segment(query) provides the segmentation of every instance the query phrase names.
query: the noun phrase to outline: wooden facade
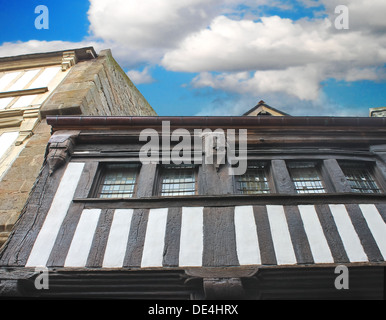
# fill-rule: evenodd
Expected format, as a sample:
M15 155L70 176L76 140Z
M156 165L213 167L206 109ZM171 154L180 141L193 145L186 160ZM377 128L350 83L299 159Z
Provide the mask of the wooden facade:
M199 299L237 298L242 299L324 299L383 299L386 249L386 118L281 117L112 117L57 116L46 118L53 132L47 151L46 161L21 217L0 256L2 292L9 295L57 297L101 297ZM169 121L171 130L182 128L194 135L194 129L246 129L248 133L247 160L267 162L270 192L262 194L237 194L237 177L230 175L230 164L213 165L203 162L196 165L195 195L160 196L158 189L161 163L141 164L139 160L140 149L145 144L138 139L143 129L152 129L161 134L162 121ZM103 166L111 164L138 163L139 167L133 197L99 198L96 192ZM292 161L316 161L325 193L298 193L287 166ZM341 167L345 160L372 167L371 173L379 189L373 193L354 192ZM340 264L350 269L350 290L339 290L334 287L335 269ZM50 290L36 290L33 286L37 267L46 267L52 280ZM178 143L172 141L170 149Z

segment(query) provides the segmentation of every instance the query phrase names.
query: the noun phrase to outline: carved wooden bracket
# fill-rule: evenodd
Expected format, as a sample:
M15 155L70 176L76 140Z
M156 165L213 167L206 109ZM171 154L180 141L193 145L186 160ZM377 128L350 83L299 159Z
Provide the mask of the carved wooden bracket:
M49 172L51 176L59 167L66 163L71 156L73 152L73 148L75 144L75 138L79 135L80 131L62 131L54 134L51 138L49 142L49 151L47 156L47 160L49 167Z
M217 171L221 164L225 164L226 160L227 140L224 132L219 132L213 131L215 132L204 132L202 135L202 141L203 153L205 157L205 164L213 164Z

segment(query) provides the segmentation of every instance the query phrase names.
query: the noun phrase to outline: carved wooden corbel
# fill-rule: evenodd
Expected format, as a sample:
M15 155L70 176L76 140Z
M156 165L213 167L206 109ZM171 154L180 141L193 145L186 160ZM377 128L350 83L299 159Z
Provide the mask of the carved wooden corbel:
M226 160L227 144L225 133L222 131L217 132L216 131L212 132L204 132L202 135L202 142L204 158L206 164L213 164L218 172L220 165L225 164Z
M62 131L54 134L51 138L49 142L49 151L47 156L47 160L49 167L49 174L51 175L59 168L65 163L66 163L71 156L73 152L73 148L75 144L75 138L79 135L80 131Z

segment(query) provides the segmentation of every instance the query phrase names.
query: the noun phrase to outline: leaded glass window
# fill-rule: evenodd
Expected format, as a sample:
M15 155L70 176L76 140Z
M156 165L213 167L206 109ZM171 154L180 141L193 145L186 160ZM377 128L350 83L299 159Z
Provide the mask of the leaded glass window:
M339 163L344 174L353 192L362 193L379 193L381 192L372 174L373 169L372 166L363 162L348 161L346 162L341 162Z
M135 190L137 176L139 168L139 165L135 164L106 164L103 168L102 173L102 177L100 185L98 194L99 198L129 198L133 197Z
M308 193L325 193L326 191L322 181L320 173L317 162L307 161L303 161L299 162L288 162L288 169L292 180L295 186L296 191L301 194Z
M249 163L246 170L245 174L238 176L237 181L237 193L242 194L255 194L270 193L270 189L268 179L268 162L255 162L253 163Z
M196 194L196 171L194 166L188 165L166 165L161 167L160 184L160 196L177 196L192 195Z

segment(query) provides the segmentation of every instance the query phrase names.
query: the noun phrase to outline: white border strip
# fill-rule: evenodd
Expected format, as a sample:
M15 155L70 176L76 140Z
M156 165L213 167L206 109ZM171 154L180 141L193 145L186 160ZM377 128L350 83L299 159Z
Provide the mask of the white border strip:
M257 235L256 223L252 206L235 206L234 218L236 239L236 244L237 254L240 265L260 265L261 261L259 243Z
M298 207L311 250L313 257L315 263L333 263L334 261L328 243L326 239L314 206L312 205L299 205Z
M85 209L82 213L73 238L63 267L85 267L87 262L88 255L89 255L96 228L100 217L101 209Z
M26 267L46 266L48 260L60 228L69 208L74 196L75 191L84 168L84 163L69 163L64 173L48 213L41 229L36 239L26 264Z
M267 210L270 227L278 266L279 265L292 265L297 263L296 257L294 252L286 218L283 206L277 205L267 205Z
M384 260L385 260L386 256L386 225L375 205L371 204L361 204L359 206L375 240Z
M345 205L341 204L333 204L329 206L332 214L340 236L341 238L350 262L363 262L368 261L368 258L364 251L359 238L355 230L347 211Z
M162 209L152 209L149 211L149 215L144 245L141 264L141 268L152 267L162 267L166 228L168 212L167 207Z
M105 268L119 268L123 266L128 241L132 218L134 210L132 209L116 209L114 213L112 224L110 230L103 261L102 266Z
M202 266L203 246L203 207L183 207L182 210L181 233L180 240L179 263L180 267L185 267Z

